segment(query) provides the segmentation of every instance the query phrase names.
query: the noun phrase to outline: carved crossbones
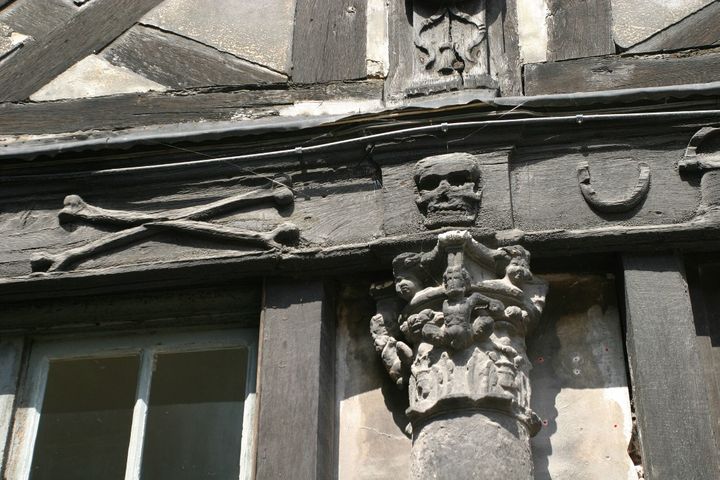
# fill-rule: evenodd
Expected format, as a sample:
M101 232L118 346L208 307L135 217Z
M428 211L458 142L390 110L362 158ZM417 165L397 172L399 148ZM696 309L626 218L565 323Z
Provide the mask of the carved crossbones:
M276 249L295 243L299 238L299 230L294 224L285 222L268 232L259 232L215 224L202 220L227 212L250 206L271 203L280 208L294 203L294 194L287 185L280 183L280 187L272 189L260 189L222 199L206 205L177 209L159 213L151 213L106 209L88 204L79 195L68 195L64 201L64 207L58 214L61 223L83 221L90 224L119 226L124 228L85 245L56 254L41 252L32 258L31 267L34 272L68 270L73 264L99 253L124 245L130 244L164 231L176 231L217 240L232 241L265 249Z

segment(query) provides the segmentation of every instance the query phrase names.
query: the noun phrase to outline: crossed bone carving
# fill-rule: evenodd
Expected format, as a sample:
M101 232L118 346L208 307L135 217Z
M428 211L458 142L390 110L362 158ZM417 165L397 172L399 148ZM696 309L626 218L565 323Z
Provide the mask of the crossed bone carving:
M214 224L206 220L220 214L255 205L272 204L279 208L294 204L294 196L288 182L283 183L276 182L279 186L275 188L255 190L216 201L206 205L170 210L159 213L149 213L121 210L106 209L88 204L79 195L68 195L64 201L64 208L60 211L58 216L61 223L69 223L79 221L92 224L122 227L119 231L111 233L99 239L78 247L56 254L41 252L31 259L32 271L37 272L64 271L81 261L108 250L140 241L161 232L174 231L217 240L236 242L243 245L256 246L263 249L278 249L285 245L291 245L299 240L299 230L294 224L285 222L268 232L260 232Z

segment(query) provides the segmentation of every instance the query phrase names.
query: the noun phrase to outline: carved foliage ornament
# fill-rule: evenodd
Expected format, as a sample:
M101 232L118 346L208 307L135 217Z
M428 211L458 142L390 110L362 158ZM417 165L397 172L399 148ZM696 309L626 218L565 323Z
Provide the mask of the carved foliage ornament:
M530 408L529 361L526 354L525 337L538 320L544 306L547 284L533 276L529 269L530 254L521 246L490 249L477 242L465 231L451 231L439 235L437 245L431 252L423 254L407 253L399 256L393 261L394 285L375 285L372 292L377 302L377 314L371 319L370 327L376 348L390 376L399 387L408 388L409 406L407 413L413 424L444 412L458 410L485 410L502 411L525 424L532 435L539 430L539 419Z
M432 229L444 226L471 226L475 224L482 198L482 178L478 162L473 155L465 153L454 153L429 157L421 160L416 164L414 176L418 194L416 201L418 207L425 218L424 223L426 227Z

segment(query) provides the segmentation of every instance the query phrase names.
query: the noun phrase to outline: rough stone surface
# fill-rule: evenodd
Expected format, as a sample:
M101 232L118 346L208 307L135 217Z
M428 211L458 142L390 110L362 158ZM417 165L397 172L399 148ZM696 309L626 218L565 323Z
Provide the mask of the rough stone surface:
M712 2L714 0L647 0L643 1L631 0L612 0L613 18L613 32L616 43L623 48L628 48L646 39L659 31L664 29L701 8Z
M547 58L547 47L548 43L547 22L548 9L545 0L517 0L520 53L523 64L545 62Z
M42 101L77 98L82 98L127 93L154 91L165 91L166 87L143 77L127 69L115 66L95 55L91 55L77 63L29 97L34 101Z
M638 479L627 451L632 429L632 424L622 337L613 280L599 276L580 276L558 275L549 277L550 287L544 320L529 343L529 355L534 367L530 375L533 388L532 405L543 421L543 427L538 435L532 439L536 480L575 480Z
M360 284L343 289L338 307L337 324L337 341L336 381L339 421L338 480L363 480L406 479L410 470L410 457L411 439L403 432L408 421L403 415L408 403L407 394L396 387L384 371L367 332L367 320L374 311L374 303L367 295L369 284Z
M632 426L623 347L614 281L603 276L554 275L545 277L550 284L546 310L529 344L529 354L532 364L533 408L547 424L531 442L536 480L613 480L638 479L627 451ZM337 388L339 408L339 480L399 480L409 478L412 442L402 433L406 423L404 412L407 407L406 393L393 385L367 336L367 320L374 310L373 301L367 298L367 285L357 285L339 300L337 350Z
M512 417L499 413L487 412L463 415L457 414L436 418L415 433L411 478L418 480L431 479L444 480L467 479L486 479L533 480L532 462L527 428Z
M166 0L141 19L141 23L152 25L193 39L223 51L283 73L289 73L295 4L295 0L270 0L259 2L244 0L215 0L209 1L185 0Z

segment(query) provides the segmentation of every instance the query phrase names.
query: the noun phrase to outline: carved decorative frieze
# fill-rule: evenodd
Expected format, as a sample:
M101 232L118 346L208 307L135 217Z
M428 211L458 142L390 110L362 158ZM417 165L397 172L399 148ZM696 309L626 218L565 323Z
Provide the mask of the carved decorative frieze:
M413 5L413 24L416 50L415 73L416 78L423 78L429 83L438 83L449 82L449 86L453 87L455 82L460 86L498 88L498 82L490 76L490 61L488 44L487 9L486 0L414 0Z
M701 185L702 199L698 211L697 221L705 221L711 214L716 220L720 213L720 128L710 127L704 127L694 134L689 143L682 160L678 164L679 171L684 174L700 173L701 177Z
M209 219L246 208L271 205L282 209L293 205L294 199L290 178L284 177L280 180L274 180L267 187L235 195L204 205L177 209L156 213L106 209L89 204L77 195L68 195L64 201L64 207L58 215L61 224L79 222L100 226L118 228L118 230L81 246L55 254L43 252L34 256L31 263L34 272L71 270L77 263L118 247L139 243L158 233L169 232L236 244L242 246L256 247L263 250L279 248L296 243L299 238L299 230L294 224L286 222L267 232L260 232L211 223Z
M625 196L617 198L602 198L591 184L591 180L589 166L588 162L583 162L578 165L577 173L579 186L584 199L593 210L603 213L622 213L630 211L638 205L647 197L651 183L650 165L641 161L638 165L639 176L636 184L632 191Z
M475 224L482 198L482 177L476 157L467 153L453 153L424 158L417 163L415 167L414 177L418 194L416 201L418 207L425 218L424 223L426 227L431 229L447 226L471 226Z
M530 407L529 361L526 354L525 338L539 319L545 302L546 283L534 277L529 268L530 254L521 246L490 249L475 241L467 231L451 231L439 235L436 247L430 253L403 253L393 261L394 284L375 285L372 292L377 302L377 314L371 319L370 330L384 366L395 383L408 389L409 403L407 414L413 427L414 444L429 445L434 427L426 426L435 421L450 421L445 437L457 424L455 416L478 413L482 424L487 424L487 412L500 413L525 432L516 438L528 438L540 429L539 420ZM431 478L427 463L414 453L414 458L423 465L414 467L414 478ZM456 478L475 478L486 466L469 466ZM529 455L529 445L522 444L519 449Z

